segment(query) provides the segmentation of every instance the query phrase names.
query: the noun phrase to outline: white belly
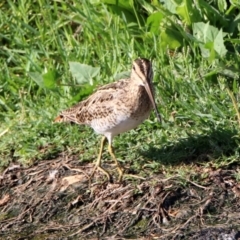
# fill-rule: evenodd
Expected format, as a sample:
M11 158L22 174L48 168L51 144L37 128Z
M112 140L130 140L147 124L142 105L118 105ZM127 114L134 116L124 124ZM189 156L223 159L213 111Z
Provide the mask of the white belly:
M110 130L111 134L112 132L112 136L118 135L119 134L130 130L135 128L145 120L146 119L142 119L142 118L137 120L135 119L134 119L129 118L121 122L117 125L111 129Z
M117 119L113 119L113 121L110 121L106 124L98 120L92 121L91 126L94 130L96 133L104 135L113 137L119 134L130 130L135 128L145 120L149 115L149 113L147 113L137 118L131 118L129 117Z

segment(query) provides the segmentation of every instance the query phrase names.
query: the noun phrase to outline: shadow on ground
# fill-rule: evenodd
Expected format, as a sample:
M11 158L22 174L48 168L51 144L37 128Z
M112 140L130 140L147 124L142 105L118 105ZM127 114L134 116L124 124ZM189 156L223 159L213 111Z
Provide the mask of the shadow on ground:
M236 153L236 152L240 152L240 143L238 133L236 130L215 129L204 135L189 135L187 138L179 139L175 142L168 145L163 145L159 148L152 146L146 151L140 153L145 157L160 162L165 165L177 165L182 163L189 164L195 162L201 162L220 158L221 157L230 157ZM236 161L240 161L237 158Z

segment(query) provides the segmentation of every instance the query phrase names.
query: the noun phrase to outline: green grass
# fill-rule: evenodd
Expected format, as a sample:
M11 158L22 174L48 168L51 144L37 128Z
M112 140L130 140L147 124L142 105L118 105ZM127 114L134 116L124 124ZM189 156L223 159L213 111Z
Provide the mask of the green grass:
M157 103L164 119L163 124L158 124L154 114L137 129L123 134L115 139L114 145L120 161L124 164L131 164L133 171L148 168L152 171L181 172L181 166L187 166L184 171L191 172L192 163L205 166L224 167L239 163L240 139L239 123L237 116L239 109L239 76L231 77L227 71L231 67L237 68L240 63L237 49L231 52L223 58L212 61L202 57L198 44L193 44L190 49L187 43L172 55L161 46L161 36L148 32L148 28L134 23L130 23L116 15L112 14L104 4L92 5L87 1L73 1L72 6L64 1L54 1L50 3L46 0L30 1L19 1L5 1L1 3L0 22L1 31L0 64L1 69L0 82L0 167L3 169L13 162L27 165L57 157L62 151L66 151L70 154L79 154L80 161L93 161L97 155L99 139L92 130L82 126L52 124L53 119L62 110L85 97L97 86L114 81L114 76L121 72L130 70L132 60L140 56L153 59L155 76L154 80L156 89ZM78 84L69 71L69 61L75 61L96 67L100 67L100 74L94 78L94 87L87 84ZM47 82L49 75L53 76L55 83L51 86L40 85L39 76L46 76ZM232 48L236 49L239 47L237 42ZM109 159L109 155L103 155Z

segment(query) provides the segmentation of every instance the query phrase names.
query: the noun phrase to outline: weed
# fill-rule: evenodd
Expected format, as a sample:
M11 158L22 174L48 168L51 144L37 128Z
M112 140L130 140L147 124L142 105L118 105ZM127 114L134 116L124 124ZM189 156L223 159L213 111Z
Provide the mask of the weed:
M64 1L50 2L43 0L26 4L24 0L16 1L5 1L1 3L0 66L1 70L0 81L0 138L0 166L4 168L14 161L28 166L36 161L54 158L64 150L78 155L81 161L92 161L97 155L97 137L89 128L67 125L53 125L52 121L58 112L89 95L98 86L113 81L116 75L126 74L133 59L142 56L152 59L154 64L156 96L159 109L164 118L163 124L159 125L156 120L154 114L138 128L116 138L114 143L119 158L123 165L129 164L133 171L149 168L154 172L160 171L173 172L184 163L189 164L196 163L223 167L239 161L239 75L238 70L240 62L238 51L240 41L236 39L239 27L234 5L227 7L214 4L210 7L210 3L202 2L205 6L191 5L171 6L164 0L162 5L153 1L152 5L144 1L140 4L116 6L104 4L104 0L94 4L87 1L74 1L70 4ZM83 79L79 80L86 71L85 66L89 69L91 85ZM81 67L80 76L75 71L76 66ZM203 16L208 17L209 23L203 22ZM180 175L184 175L185 168L181 168ZM233 22L235 27L231 28L228 21ZM220 23L215 21L218 16ZM213 10L215 15L211 15Z

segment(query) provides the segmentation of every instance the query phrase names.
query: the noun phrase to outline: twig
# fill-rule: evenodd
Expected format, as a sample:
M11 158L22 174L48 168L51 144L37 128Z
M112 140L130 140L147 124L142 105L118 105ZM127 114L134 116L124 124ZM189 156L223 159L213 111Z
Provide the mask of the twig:
M1 137L10 130L9 129L8 127L7 129L6 129L0 133L0 137Z
M186 179L188 182L198 187L206 190L206 189L210 189L207 187L205 187L194 182L188 179Z

